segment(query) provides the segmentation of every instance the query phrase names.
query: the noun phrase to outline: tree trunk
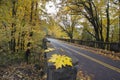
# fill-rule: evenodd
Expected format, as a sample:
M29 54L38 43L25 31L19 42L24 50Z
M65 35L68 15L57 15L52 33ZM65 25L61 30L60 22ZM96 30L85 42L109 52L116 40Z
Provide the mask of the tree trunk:
M16 27L16 23L14 21L11 26L12 27L11 34L10 47L11 51L14 52L15 52L16 42L15 37ZM15 18L16 16L17 9L16 6L17 1L13 1L12 4L13 5L12 10L12 18L17 19Z
M102 26L102 21L100 19L100 15L99 15L95 5L91 0L87 3L89 4L87 5L83 3L84 8L86 11L87 12L83 12L83 14L88 20L92 25L94 27L95 37L96 41L105 41L103 39Z
M33 14L34 2L32 0L31 7L31 11L30 18L30 22L32 22L33 18Z
M107 27L106 38L106 42L109 42L109 33L110 27L110 23L109 10L109 0L108 0L107 5L106 13L107 21Z
M72 33L68 33L69 39L70 37L70 42L72 42L73 38L73 34Z

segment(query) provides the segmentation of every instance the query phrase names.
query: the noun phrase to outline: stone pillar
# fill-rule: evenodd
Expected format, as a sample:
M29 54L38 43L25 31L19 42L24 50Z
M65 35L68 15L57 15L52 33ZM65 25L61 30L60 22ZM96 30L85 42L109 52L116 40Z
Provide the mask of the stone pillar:
M47 75L47 80L76 80L77 70L77 68L75 66L71 67L66 67L59 69L55 69L55 67L53 66L48 66Z

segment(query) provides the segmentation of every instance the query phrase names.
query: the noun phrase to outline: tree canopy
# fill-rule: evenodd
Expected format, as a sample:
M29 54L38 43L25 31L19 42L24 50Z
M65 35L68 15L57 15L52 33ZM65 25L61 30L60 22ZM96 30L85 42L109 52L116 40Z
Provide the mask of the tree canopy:
M34 44L34 46L38 44L43 37L43 36L47 35L51 35L55 37L64 37L72 39L91 40L107 42L118 42L120 38L120 17L120 1L116 0L98 0L100 1L92 0L67 0L63 1L55 0L23 0L25 1L17 0L11 0L7 1L3 0L0 0L0 44L3 45L3 44L7 46L7 49L9 49L14 52L18 49L19 50L24 50L29 42L35 43ZM50 13L46 12L51 8L46 9L46 4L47 6L48 2L52 2L49 7L54 7L54 9L56 9L55 13Z
M85 31L86 32L90 35L92 40L107 42L113 41L120 41L118 40L119 36L119 26L118 24L120 23L118 17L119 17L120 9L119 11L119 6L120 2L116 0L102 0L98 1L94 0L67 0L65 1L60 1L62 2L57 5L57 6L61 6L59 7L60 9L57 15L57 17L59 17L58 19L62 20L62 19L64 19L59 16L69 15L69 17L75 15L81 18L76 19L80 26L81 24L82 26ZM65 23L68 23L68 20L63 20L64 24ZM86 29L84 29L86 24L89 24ZM73 21L69 21L70 25L72 22ZM67 34L68 32L64 29L64 30ZM67 24L67 28L69 27ZM118 29L116 32L116 28ZM62 27L61 27L62 29L64 28ZM82 23L87 23L85 24ZM113 32L115 31L116 33ZM68 36L70 37L69 34ZM78 35L81 36L83 35ZM78 24L77 22L76 24ZM65 28L65 26L63 27ZM114 36L114 40L113 39ZM112 41L111 39L112 37ZM72 34L72 31L71 32Z

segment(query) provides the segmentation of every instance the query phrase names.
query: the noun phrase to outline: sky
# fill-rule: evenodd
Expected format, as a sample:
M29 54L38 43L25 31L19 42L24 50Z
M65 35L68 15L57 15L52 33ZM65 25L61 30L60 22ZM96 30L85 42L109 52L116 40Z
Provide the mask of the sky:
M59 10L60 9L56 7L54 2L52 1L48 1L50 2L47 2L45 7L47 12L48 13L53 16L57 15L57 13ZM60 3L60 0L56 0L56 4L58 4ZM80 25L76 25L77 28L83 27ZM58 6L59 5L57 5L57 6Z
M48 2L47 1L46 6L47 13L56 13L56 11L57 13L56 8L53 2Z
M56 7L54 2L50 1L46 3L46 7L47 13L51 14L56 15L59 10L60 9Z

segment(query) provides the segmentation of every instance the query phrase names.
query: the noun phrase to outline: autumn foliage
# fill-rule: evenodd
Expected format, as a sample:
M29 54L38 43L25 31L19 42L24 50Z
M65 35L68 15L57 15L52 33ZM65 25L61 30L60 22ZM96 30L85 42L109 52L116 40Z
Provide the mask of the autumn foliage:
M53 54L52 56L48 61L53 63L56 68L57 69L68 66L72 66L72 59L69 57L65 55L61 55Z

